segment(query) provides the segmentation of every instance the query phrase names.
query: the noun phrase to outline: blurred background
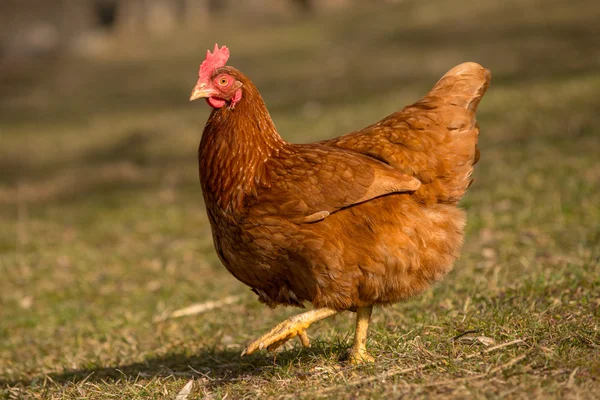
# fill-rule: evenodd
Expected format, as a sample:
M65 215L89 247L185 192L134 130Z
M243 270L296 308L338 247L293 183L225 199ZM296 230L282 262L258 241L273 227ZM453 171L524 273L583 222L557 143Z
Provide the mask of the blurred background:
M389 309L400 330L423 318L410 312L423 307L451 326L461 313L469 313L464 298L485 302L512 288L524 303L531 289L544 300L570 296L563 304L579 304L581 293L569 289L592 284L586 294L597 300L600 229L600 2L593 0L167 0L4 0L0 1L0 331L0 379L25 380L48 373L135 363L169 354L196 354L207 349L235 351L219 355L237 361L237 350L255 334L293 311L266 309L223 268L215 255L197 176L196 150L209 109L203 102L187 102L205 52L217 42L231 49L230 62L258 85L282 137L293 142L309 142L335 136L366 126L418 99L451 67L465 61L476 61L492 71L492 85L479 108L481 162L476 167L475 181L462 203L469 215L468 234L462 257L446 282L424 297ZM229 310L235 317L223 319L219 313L161 324L152 321L190 304L232 296L239 299ZM380 313L373 329L388 329ZM584 312L576 325L585 326L591 314ZM199 369L210 368L199 360L189 361Z

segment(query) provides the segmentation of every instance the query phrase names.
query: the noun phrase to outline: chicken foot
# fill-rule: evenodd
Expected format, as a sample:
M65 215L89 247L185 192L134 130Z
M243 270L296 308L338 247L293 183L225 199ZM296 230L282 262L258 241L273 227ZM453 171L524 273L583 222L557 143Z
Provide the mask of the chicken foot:
M275 327L270 331L251 343L247 348L243 350L241 356L252 353L258 350L262 350L266 347L268 351L273 351L289 340L297 336L300 338L301 342L304 347L310 347L310 341L305 331L311 324L336 314L339 312L329 308L320 308L290 317Z
M334 315L339 312L329 308L319 308L297 315L291 317L279 324L270 331L251 343L247 348L243 350L241 356L248 355L265 348L269 351L273 351L294 337L298 336L303 346L306 348L310 347L310 341L306 333L306 329L313 323ZM367 353L366 346L368 328L372 311L372 306L357 308L356 327L354 342L347 355L348 362L355 364L374 362L374 358Z
M366 345L368 329L369 324L372 311L372 306L365 307L360 307L357 309L356 326L354 342L348 353L348 362L352 364L360 364L375 361L373 357L369 355L366 349Z

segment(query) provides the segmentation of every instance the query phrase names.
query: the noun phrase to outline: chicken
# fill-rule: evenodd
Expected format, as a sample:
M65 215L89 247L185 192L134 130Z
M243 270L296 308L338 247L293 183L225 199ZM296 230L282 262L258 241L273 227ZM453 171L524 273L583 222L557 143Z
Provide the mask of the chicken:
M464 235L465 213L456 206L472 181L471 174L479 156L477 145L479 130L474 113L490 82L490 72L476 63L466 63L456 66L441 78L424 98L368 127L335 139L309 144L290 144L280 137L257 89L249 79L235 68L226 65L230 50L216 45L212 54L208 51L190 100L204 98L212 108L199 145L199 175L216 250L223 264L233 276L248 286L267 306L288 305L301 307L311 302L314 309L286 320L248 346L241 355L265 348L273 350L297 335L305 347L311 345L305 330L313 323L343 311L356 312L356 333L347 358L354 363L373 361L366 349L367 331L373 306L391 304L418 294L446 275L459 255Z

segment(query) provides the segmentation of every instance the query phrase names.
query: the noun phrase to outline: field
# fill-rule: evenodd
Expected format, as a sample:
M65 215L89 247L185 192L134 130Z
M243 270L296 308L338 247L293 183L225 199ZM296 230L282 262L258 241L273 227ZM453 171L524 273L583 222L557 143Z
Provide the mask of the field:
M74 399L173 398L192 380L189 399L292 398L594 398L600 390L600 52L600 6L593 1L523 0L468 2L433 0L425 2L408 1L313 17L292 18L266 25L224 17L216 25L164 38L115 40L107 51L92 59L56 57L0 77L0 398L59 398ZM462 61L475 60L493 71L493 84L479 107L481 157L472 186L461 204L468 212L467 236L462 255L450 276L425 294L407 302L375 310L368 346L378 362L357 368L338 361L353 337L353 318L349 312L311 326L312 349L305 350L295 341L275 357L264 352L240 359L243 346L297 310L289 308L268 309L226 271L215 255L197 177L196 150L209 109L204 103L187 101L206 48L216 41L231 48L231 63L252 78L264 97L280 133L289 141L306 142L332 137L369 124L422 96L447 69ZM202 313L174 318L172 313L196 303L219 302Z

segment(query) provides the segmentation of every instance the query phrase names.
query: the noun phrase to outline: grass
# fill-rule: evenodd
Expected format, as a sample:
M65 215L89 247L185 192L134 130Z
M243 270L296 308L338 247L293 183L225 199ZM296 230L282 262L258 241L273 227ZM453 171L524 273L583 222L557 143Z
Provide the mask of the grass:
M367 8L266 26L224 18L218 29L181 33L169 38L111 42L108 52L93 60L63 57L11 71L0 80L0 313L0 393L6 398L174 398L190 379L194 382L189 398L235 399L240 398L594 398L600 387L600 127L597 121L600 104L600 69L597 46L599 7L592 1L571 2L524 0L472 2L433 0ZM313 348L304 351L296 342L274 357L263 353L239 358L243 346L297 310L265 308L220 265L213 248L197 177L195 152L208 111L202 104L185 102L204 52L216 39L232 49L231 63L247 73L259 87L284 138L302 143L334 136L368 124L418 98L450 67L464 60L476 60L493 71L493 84L480 106L481 156L474 183L462 203L468 212L467 240L453 273L421 297L375 311L368 345L378 361L372 366L352 367L338 361L352 338L353 320L348 313L312 326ZM164 319L169 313L193 304L223 299L235 295L233 303L192 316Z

